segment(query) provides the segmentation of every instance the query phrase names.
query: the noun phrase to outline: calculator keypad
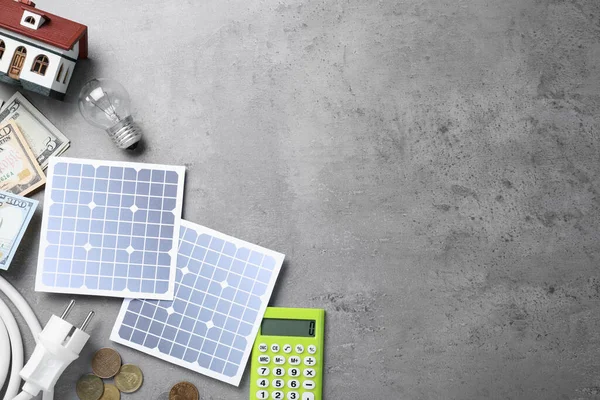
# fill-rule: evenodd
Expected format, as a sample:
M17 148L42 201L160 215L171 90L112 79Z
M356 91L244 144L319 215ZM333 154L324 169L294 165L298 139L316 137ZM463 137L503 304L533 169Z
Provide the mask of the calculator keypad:
M317 379L315 367L318 361L317 346L313 345L304 346L300 344L283 344L273 343L269 344L259 343L258 348L259 352L256 356L258 377L257 386L260 390L256 394L256 400L315 400L316 379Z

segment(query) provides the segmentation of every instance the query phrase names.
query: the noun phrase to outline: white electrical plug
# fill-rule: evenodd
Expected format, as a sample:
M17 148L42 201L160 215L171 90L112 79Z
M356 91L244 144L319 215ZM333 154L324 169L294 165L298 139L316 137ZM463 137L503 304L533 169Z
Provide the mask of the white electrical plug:
M33 398L41 391L47 392L52 390L64 370L77 358L90 337L85 330L95 312L91 311L79 329L65 320L74 303L73 299L61 316L52 315L50 320L39 335L36 347L31 357L20 373L21 378L25 381L20 398Z

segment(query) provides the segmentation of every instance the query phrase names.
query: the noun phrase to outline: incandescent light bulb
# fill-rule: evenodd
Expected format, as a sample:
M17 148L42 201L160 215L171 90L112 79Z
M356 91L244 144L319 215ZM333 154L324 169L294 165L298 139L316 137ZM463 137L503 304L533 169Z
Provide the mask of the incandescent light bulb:
M113 80L107 79L93 79L84 85L79 95L79 108L81 113L88 123L94 126L105 129L113 141L118 147L123 149L134 150L137 146L142 136L140 129L131 117L130 106L130 99L128 94L121 84Z

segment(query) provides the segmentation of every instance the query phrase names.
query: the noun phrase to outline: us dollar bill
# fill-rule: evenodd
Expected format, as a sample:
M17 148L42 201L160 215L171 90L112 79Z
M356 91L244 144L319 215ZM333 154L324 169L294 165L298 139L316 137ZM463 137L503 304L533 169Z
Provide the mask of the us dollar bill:
M27 143L14 121L9 120L8 123L0 124L0 189L17 195L24 196L45 184L46 180L44 173Z
M0 270L7 270L23 237L31 219L38 205L38 201L18 196L8 192L0 191Z
M70 146L69 139L64 135L38 110L22 95L17 91L6 103L0 112L0 124L10 119L14 120L28 143L42 169L46 169L50 157L62 154Z

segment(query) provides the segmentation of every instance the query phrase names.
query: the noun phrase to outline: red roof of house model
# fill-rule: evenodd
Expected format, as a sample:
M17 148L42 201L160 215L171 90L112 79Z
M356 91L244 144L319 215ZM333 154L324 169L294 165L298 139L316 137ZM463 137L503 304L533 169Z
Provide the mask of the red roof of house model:
M88 48L87 39L87 27L83 25L35 8L35 4L27 0L0 0L0 27L64 50L71 50L76 43L80 40L79 51L79 58L83 59L87 58L87 52ZM21 25L21 19L25 10L35 13L44 17L45 21L41 27L37 29L31 29Z

